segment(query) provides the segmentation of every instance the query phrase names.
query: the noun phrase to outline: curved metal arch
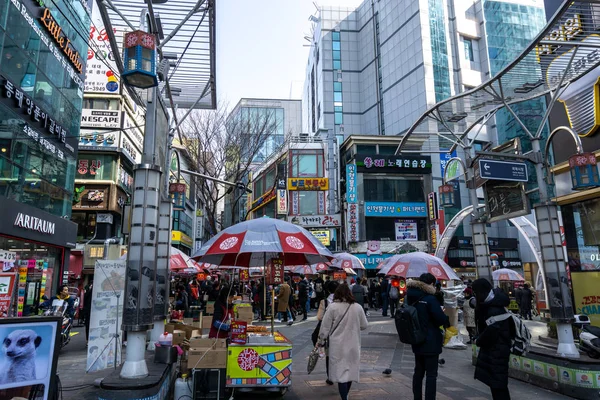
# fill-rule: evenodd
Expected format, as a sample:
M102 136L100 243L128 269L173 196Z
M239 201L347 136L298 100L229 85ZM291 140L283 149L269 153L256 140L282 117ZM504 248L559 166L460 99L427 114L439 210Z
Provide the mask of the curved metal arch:
M537 245L538 241L538 231L536 226L526 218L522 216L509 219L512 225L516 227L520 234L521 234L532 251L539 267L538 272L542 277L543 290L545 298L548 299L546 284L546 279L540 250ZM453 217L440 237L434 255L442 260L446 256L449 244L457 229L462 223L467 216L473 212L473 206L469 205L461 210ZM536 290L540 280L538 276L536 280ZM478 207L485 207L481 203Z

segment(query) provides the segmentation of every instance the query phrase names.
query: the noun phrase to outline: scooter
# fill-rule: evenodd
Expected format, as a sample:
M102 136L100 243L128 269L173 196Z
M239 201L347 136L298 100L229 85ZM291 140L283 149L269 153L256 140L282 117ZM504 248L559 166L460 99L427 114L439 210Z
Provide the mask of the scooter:
M592 326L590 323L589 318L585 315L575 315L576 322L573 324L580 329L579 340L579 347L580 351L586 353L590 358L599 359L600 357L600 327Z
M61 348L68 344L70 340L71 335L70 335L73 324L73 319L66 314L68 306L68 302L64 300L58 299L53 299L51 303L48 308L43 308L42 316L57 316L62 317L61 334ZM73 309L77 309L79 305L79 300L76 296L73 302ZM48 300L44 304L48 307Z

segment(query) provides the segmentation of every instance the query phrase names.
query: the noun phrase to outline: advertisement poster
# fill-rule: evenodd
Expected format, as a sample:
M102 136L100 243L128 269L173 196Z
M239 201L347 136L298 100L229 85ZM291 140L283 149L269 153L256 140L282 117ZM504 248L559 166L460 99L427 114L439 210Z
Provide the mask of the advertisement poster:
M121 363L121 344L123 336L120 327L122 320L126 266L126 260L98 260L95 265L94 280L92 298L86 372L92 372L115 367L115 352L117 365ZM118 344L115 336L118 331ZM118 301L117 294L120 296Z
M593 326L600 326L600 297L598 294L598 287L597 283L600 278L600 272L572 272L571 276L573 288L575 314L584 314L588 316Z
M0 335L3 345L3 349L0 353L0 399L48 399L50 395L50 390L55 384L57 353L60 346L57 342L59 318L23 318L15 319L11 318L0 321Z
M100 93L118 93L119 89L119 78L114 73L117 69L114 57L108 39L108 35L104 26L98 7L94 6L92 12L92 19L93 23L90 29L90 40L95 44L88 49L87 60L85 86L85 92ZM122 33L118 35L115 28L115 33L117 37L117 43Z
M17 316L21 317L23 314L24 305L25 301L25 292L26 288L27 276L28 269L26 265L21 265L18 270L19 275L18 288L18 299L17 312Z
M0 318L8 317L12 299L14 291L14 287L16 280L16 273L0 273Z
M231 324L231 343L245 345L247 341L247 322L243 321L234 320Z
M418 241L418 233L417 222L413 220L395 220L395 241Z

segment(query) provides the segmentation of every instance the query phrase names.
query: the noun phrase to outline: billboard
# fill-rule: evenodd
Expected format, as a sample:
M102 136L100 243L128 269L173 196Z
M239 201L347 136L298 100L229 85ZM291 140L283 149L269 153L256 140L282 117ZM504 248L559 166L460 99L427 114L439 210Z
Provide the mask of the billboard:
M109 44L108 35L104 27L98 7L93 7L92 14L92 23L90 29L90 45L88 49L85 83L85 93L94 93L119 94L120 84L119 79L115 74L117 70L115 59ZM114 28L116 37L117 35L116 27ZM117 38L118 44L121 40Z

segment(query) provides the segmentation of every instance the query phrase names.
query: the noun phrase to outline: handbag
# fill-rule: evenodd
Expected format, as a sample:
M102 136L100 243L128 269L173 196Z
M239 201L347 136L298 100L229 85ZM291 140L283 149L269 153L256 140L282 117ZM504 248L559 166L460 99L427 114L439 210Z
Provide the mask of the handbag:
M316 345L313 350L311 352L308 359L307 372L309 374L313 371L318 361L319 357L319 349Z

